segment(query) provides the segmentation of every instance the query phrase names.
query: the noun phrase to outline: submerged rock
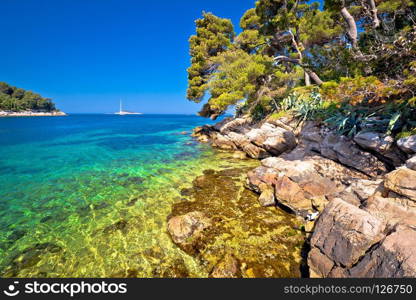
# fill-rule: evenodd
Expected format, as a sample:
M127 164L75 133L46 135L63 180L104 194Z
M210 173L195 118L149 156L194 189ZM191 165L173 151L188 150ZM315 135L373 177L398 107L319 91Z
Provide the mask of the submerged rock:
M233 154L233 158L240 159L247 159L247 154L245 152L241 151L235 151Z
M299 277L302 259L301 250L304 240L304 235L293 228L300 228L300 221L295 217L275 207L262 207L258 201L258 196L250 190L244 188L245 174L251 167L206 172L194 182L192 197L193 201L181 202L174 204L171 217L168 222L168 230L177 245L188 253L199 258L212 277Z
M219 261L219 262L214 268L210 275L210 277L215 278L237 278L241 277L241 273L239 263L237 259L231 255L227 254L226 254L224 258Z
M124 220L120 220L115 223L104 228L103 231L103 232L107 234L118 230L124 233L126 233L127 227L128 226L128 222Z
M212 222L198 237L189 254L198 255L204 264L208 266L212 277L260 277L299 276L299 270L293 273L293 265L302 266L302 259L295 255L284 256L277 250L282 244L288 249L304 250L312 277L414 277L416 273L415 247L416 221L416 160L408 155L416 153L416 136L401 139L395 143L392 137L373 132L359 133L353 139L336 134L321 124L309 121L299 124L290 120L266 121L256 124L243 118L225 120L219 124L199 131L216 146L245 152L251 158L262 159L260 166L247 172L246 186L258 195L245 190L235 182L236 177L219 172L210 172L195 180L192 197L193 201L175 204L172 215L182 215L194 211L204 212ZM282 213L275 204L307 219L313 216L318 216L316 221L302 223L310 243L310 252L308 245L303 243L293 228L299 228L301 223L298 219L289 227L280 219L273 215L272 210ZM282 261L291 261L286 268ZM404 164L407 166L388 172ZM285 268L289 273L281 272Z
M52 243L41 243L25 249L21 252L13 257L8 265L1 273L1 277L17 277L23 271L31 268L35 266L41 260L43 255L50 253L57 253L63 250L60 246Z
M4 249L8 249L9 248L17 241L23 237L27 234L27 231L23 230L13 230L7 237L7 238L4 242L0 242L0 248Z
M169 219L168 224L168 230L174 242L181 245L183 247L185 247L192 243L192 239L196 239L200 235L203 230L211 225L211 222L202 212L196 211L179 216L176 216Z
M175 259L172 263L166 266L165 265L161 266L161 265L156 266L153 270L152 275L155 278L184 278L189 277L189 272L183 260L184 259Z
M141 177L137 176L130 176L132 177L127 177L123 180L122 185L123 186L127 186L133 184L141 184L143 183L145 179Z
M265 184L261 184L260 187L261 193L258 200L261 205L265 207L269 206L273 206L277 203L275 201L274 190L272 187Z

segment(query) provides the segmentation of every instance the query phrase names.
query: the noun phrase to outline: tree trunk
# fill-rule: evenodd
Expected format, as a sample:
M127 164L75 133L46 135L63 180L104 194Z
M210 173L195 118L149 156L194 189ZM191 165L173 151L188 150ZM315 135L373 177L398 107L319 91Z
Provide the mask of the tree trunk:
M353 48L357 48L358 46L357 40L358 38L358 33L356 23L354 18L344 6L341 10L341 13L343 17L347 24L347 32L348 38L349 38Z
M309 74L305 71L304 72L304 78L305 84L306 86L310 86L311 84L310 78Z
M292 42L292 44L295 48L298 54L300 63L301 65L303 62L303 55L301 49L300 49L295 37L291 30L290 31ZM306 87L311 85L310 78L310 77L306 70L304 70L304 77ZM297 31L298 33L298 30Z
M380 25L380 21L378 17L378 13L376 5L374 0L367 0L370 7L370 11L372 15L373 22L373 26L374 28L378 28Z
M318 75L314 72L310 70L305 70L305 74L306 72L310 78L318 85L322 85L323 83L323 82Z
M296 64L302 67L305 73L305 84L306 82L306 76L314 81L316 84L321 85L323 84L323 82L318 75L307 67L308 66L303 65L299 59L290 58L286 56L278 56L273 58L275 59L273 60L278 61L290 62L291 63ZM310 80L309 83L310 85Z

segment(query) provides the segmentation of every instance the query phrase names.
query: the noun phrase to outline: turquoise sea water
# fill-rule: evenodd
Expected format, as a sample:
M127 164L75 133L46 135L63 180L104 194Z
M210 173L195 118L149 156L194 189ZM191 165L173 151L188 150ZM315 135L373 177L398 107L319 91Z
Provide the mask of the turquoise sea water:
M184 265L191 276L205 276L204 271L193 258L189 257L172 244L166 232L166 219L174 202L182 201L180 192L182 188L190 186L193 178L208 168L223 168L225 162L239 164L227 158L226 154L216 153L207 146L197 143L184 131L191 132L192 128L210 122L197 116L169 115L117 116L113 115L71 115L66 117L15 118L0 118L0 269L2 276L57 277L82 277L131 276L146 277L165 276L164 271Z

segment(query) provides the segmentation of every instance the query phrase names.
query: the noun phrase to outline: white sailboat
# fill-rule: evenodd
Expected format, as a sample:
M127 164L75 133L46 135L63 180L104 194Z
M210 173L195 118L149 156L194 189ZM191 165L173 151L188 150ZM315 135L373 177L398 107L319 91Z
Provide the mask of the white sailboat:
M119 112L115 112L114 114L119 115L141 115L142 113L135 112L125 111L122 109L122 102L120 99L120 107Z

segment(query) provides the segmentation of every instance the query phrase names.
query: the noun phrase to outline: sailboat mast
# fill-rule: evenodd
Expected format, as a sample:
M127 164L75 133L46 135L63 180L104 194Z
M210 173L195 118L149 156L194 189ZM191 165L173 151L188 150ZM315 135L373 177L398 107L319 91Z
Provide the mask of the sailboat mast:
M120 98L120 114L122 111L122 100Z

